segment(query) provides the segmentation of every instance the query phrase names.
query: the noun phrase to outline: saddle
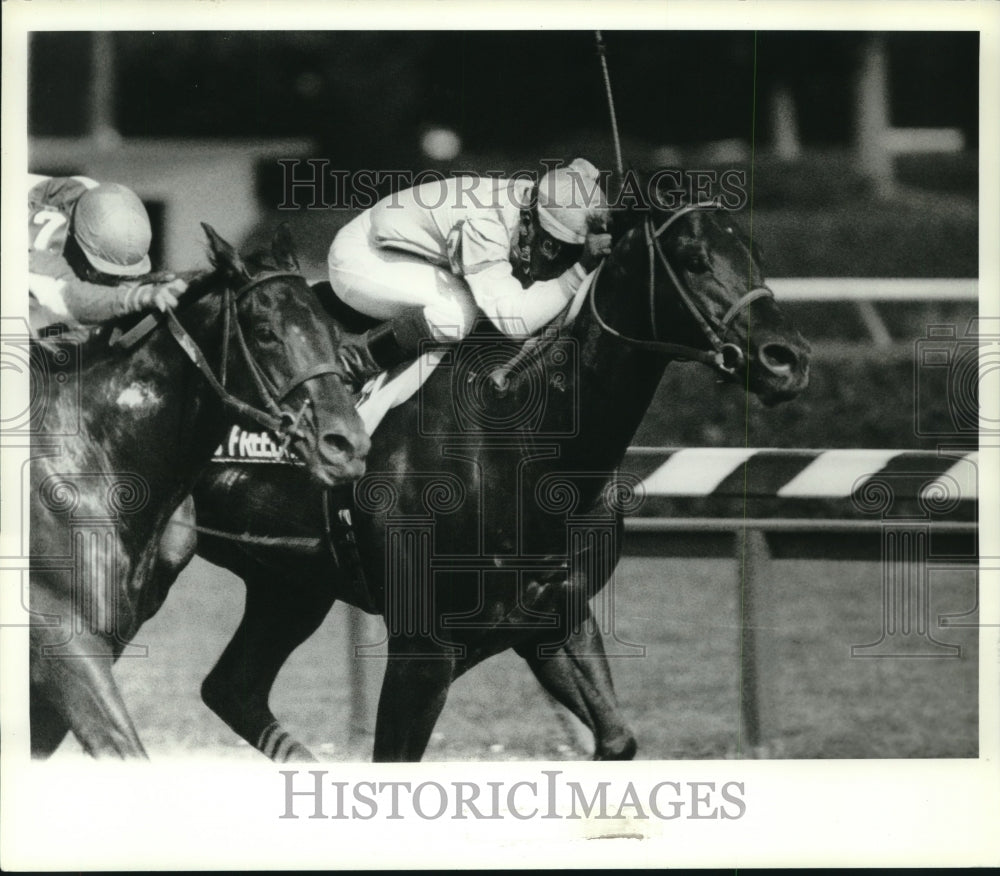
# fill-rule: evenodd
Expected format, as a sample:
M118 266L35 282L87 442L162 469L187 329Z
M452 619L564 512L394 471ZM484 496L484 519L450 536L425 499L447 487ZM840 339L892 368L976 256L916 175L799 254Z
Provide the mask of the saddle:
M333 318L349 333L360 334L374 327L379 324L379 320L368 316L355 309L342 300L328 281L320 281L309 285L326 311Z

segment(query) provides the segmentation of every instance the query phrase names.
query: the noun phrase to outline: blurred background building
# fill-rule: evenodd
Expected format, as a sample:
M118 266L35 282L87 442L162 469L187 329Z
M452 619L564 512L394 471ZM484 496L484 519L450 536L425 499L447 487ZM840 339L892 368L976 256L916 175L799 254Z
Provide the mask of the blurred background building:
M613 167L607 109L592 32L195 32L35 33L30 42L29 126L31 170L52 173L81 173L129 184L147 201L160 232L156 260L175 269L202 264L200 221L209 221L238 243L262 235L282 199L280 158L323 157L336 169L537 170L539 159L586 155L603 167ZM978 33L699 32L646 31L605 34L627 165L639 168L664 165L747 167L754 157L755 208L839 203L862 194L891 198L902 184L975 196L978 100ZM330 236L349 217L312 215L291 218L308 261L319 267ZM791 265L792 274L811 273L810 265Z

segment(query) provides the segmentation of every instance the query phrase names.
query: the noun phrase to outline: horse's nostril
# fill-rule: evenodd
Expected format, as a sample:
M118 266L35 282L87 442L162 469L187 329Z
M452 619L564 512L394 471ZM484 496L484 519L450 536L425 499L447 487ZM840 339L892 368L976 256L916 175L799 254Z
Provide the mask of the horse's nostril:
M340 433L334 432L325 432L322 437L323 445L325 449L342 454L347 457L354 456L354 445L347 437Z
M799 361L799 357L793 349L785 345L777 343L770 343L763 346L760 351L761 360L773 373L790 372L795 369Z
M348 429L348 432L333 431L323 432L321 443L324 454L335 458L339 457L351 460L364 461L370 449L370 438L363 430L353 431Z

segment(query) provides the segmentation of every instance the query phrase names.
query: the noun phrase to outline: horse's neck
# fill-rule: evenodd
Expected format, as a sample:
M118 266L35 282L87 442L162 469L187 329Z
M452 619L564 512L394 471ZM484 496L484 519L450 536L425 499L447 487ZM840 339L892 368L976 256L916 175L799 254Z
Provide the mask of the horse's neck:
M602 330L593 317L588 301L576 318L572 331L579 358L575 396L577 405L577 429L562 447L562 455L569 465L579 470L610 471L618 465L648 409L667 363L665 356L638 349ZM601 285L598 302L603 318L623 334L641 337L649 336L649 317L638 294L619 286L644 281L638 258L621 274L609 270Z
M142 476L159 495L168 486L170 494L184 490L196 478L198 467L208 460L224 427L221 403L164 326L159 329L124 362L114 357L95 364L84 372L81 382L82 403L89 439L107 448L110 463ZM212 342L219 335L217 296L212 296L184 309L182 322L213 364L219 359Z

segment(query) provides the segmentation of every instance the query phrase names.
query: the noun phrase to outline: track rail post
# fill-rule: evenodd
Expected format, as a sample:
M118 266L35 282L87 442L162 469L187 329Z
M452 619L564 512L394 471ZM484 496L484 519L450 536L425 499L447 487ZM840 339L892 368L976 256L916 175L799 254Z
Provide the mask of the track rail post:
M740 662L740 693L738 757L760 757L768 755L762 742L760 697L761 675L761 641L758 636L765 614L763 607L765 581L770 565L770 553L765 534L760 528L747 526L734 532L734 540L740 620L739 644Z
M383 664L371 652L373 643L379 641L376 623L360 609L348 604L346 610L348 684L350 692L350 698L347 718L349 743L352 748L359 748L366 744L370 744L374 734L376 706L380 681L379 670Z

